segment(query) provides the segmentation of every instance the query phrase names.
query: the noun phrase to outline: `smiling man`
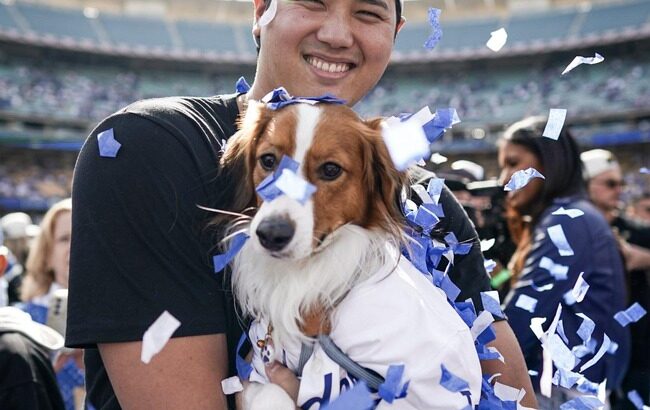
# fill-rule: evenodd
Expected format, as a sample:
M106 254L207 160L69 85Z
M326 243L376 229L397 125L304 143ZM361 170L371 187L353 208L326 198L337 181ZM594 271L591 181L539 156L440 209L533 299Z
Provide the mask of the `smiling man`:
M73 199L75 209L71 250L67 345L86 348L87 399L96 409L139 408L226 408L226 402L219 382L234 371L233 351L241 332L223 276L214 274L211 258L220 235L205 228L212 215L196 207L228 208L235 186L240 182L237 177L219 177L216 167L223 148L221 142L235 133L237 117L246 109L248 99L259 99L278 86L284 86L292 95L313 96L330 93L355 105L379 80L389 61L395 38L403 23L400 4L392 0L279 0L276 13L267 25L258 24L269 4L254 0L255 22L252 33L260 49L255 80L249 92L205 98L170 98L137 102L102 121L90 135L81 152L74 172ZM461 290L460 301L470 297L480 306L480 291L490 290L476 234L467 217L447 189L440 198L448 218L443 218L443 229L454 232L459 240L476 243L468 255L458 257L450 275ZM499 382L531 390L523 359L507 321L495 323L497 338L493 343L505 358L505 365L496 360L483 363L484 373L502 373ZM166 346L148 365L140 360L143 333L166 309L182 323ZM121 145L116 157L111 157L98 145L98 135L110 130ZM524 405L534 403L534 395L527 395ZM279 369L278 376L288 376Z

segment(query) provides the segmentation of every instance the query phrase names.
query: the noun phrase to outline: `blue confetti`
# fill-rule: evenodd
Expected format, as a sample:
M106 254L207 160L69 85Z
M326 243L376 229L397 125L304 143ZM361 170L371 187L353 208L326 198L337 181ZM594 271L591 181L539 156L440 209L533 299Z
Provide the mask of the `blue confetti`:
M584 343L587 343L591 338L593 332L595 328L595 322L589 318L589 317L582 313L575 314L584 320L583 321L577 331L577 335L582 339Z
M435 47L442 37L443 31L442 31L439 18L440 18L441 10L436 8L428 8L428 21L430 26L432 30L432 34L428 37L424 44L424 48L431 50Z
M513 191L521 189L527 185L532 179L537 178L546 179L539 171L531 167L524 170L520 170L515 172L511 177L509 182L504 186L504 191Z
M444 238L446 242L453 252L455 254L460 255L464 255L468 254L472 247L472 243L459 243L454 233L450 231Z
M298 162L289 157L284 155L275 171L264 179L256 188L256 191L264 201L271 201L284 193L276 186L276 182L280 177L284 169L288 169L294 172L298 170L299 166Z
M501 309L498 291L485 291L480 293L481 299L483 306L484 310L489 311L494 317L504 318L505 316Z
M537 299L536 299L524 294L520 294L515 304L515 306L531 313L534 313L537 305Z
M438 224L440 220L437 215L426 206L421 204L413 221L415 224L421 227L424 234L429 235L432 229Z
M597 397L593 396L581 396L565 403L560 406L560 410L590 410L597 409L604 406L604 405Z
M581 373L596 364L609 349L611 341L607 334L603 334L603 342L597 353L588 361L581 366L579 370Z
M113 128L102 132L97 135L97 139L99 148L99 152L101 157L105 157L116 158L117 154L121 147L121 145L114 137L114 132Z
M364 381L361 381L356 384L350 389L344 392L335 400L323 406L323 410L366 410L374 408L374 402L372 398L370 390Z
M444 291L448 298L451 302L455 302L460 294L460 290L451 280L448 275L445 275L442 280L440 284L440 288Z
M446 108L444 109L437 109L434 117L422 126L428 141L432 143L441 137L446 130L461 122L456 110L453 108Z
M247 234L243 233L239 233L233 237L229 248L226 253L214 255L213 258L214 272L217 273L223 270L241 249L249 238Z
M646 174L650 175L650 169L646 167L641 167L643 168L640 168L639 172L643 174Z
M635 390L632 390L627 393L627 398L634 404L635 408L639 410L643 410L644 408L644 403L639 393Z
M639 303L635 303L627 309L619 312L614 315L614 319L622 326L624 327L641 319L647 312Z
M469 386L466 381L456 376L452 373L441 363L441 376L440 385L446 389L452 392L458 392L465 391L469 390Z
M250 86L247 82L245 78L242 75L237 81L235 87L237 93L246 93L250 90Z
M559 137L566 118L567 113L567 109L550 109L547 123L542 135L546 137L557 141Z
M385 380L379 387L378 394L384 401L391 403L396 399L406 397L409 382L404 383L404 385L401 384L405 366L403 365L390 365L388 368Z
M313 105L318 103L345 104L345 100L337 98L330 94L326 94L316 97L294 97L289 94L283 86L275 89L262 98L261 102L265 103L268 108L272 110L278 110L288 105L295 104L304 103Z
M427 191L431 197L434 203L438 204L440 199L441 194L443 189L445 180L441 178L430 178L427 188Z
M243 332L238 342L236 349L236 368L238 376L241 380L249 380L250 375L253 370L253 366L247 361L244 358L240 353L240 351L247 339L247 335L246 332Z

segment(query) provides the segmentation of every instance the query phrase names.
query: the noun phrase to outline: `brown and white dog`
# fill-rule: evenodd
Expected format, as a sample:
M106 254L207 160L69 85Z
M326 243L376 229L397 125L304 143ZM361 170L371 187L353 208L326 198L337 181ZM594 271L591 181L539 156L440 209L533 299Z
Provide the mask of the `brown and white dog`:
M261 103L251 102L238 132L230 140L221 161L223 171L245 176L235 198L233 210L258 208L246 228L250 238L232 262L233 291L244 313L256 319L248 334L254 342L253 373L250 381L265 382L263 355L267 354L296 371L302 343L314 343L317 334L329 334L342 350L361 365L385 376L387 365L405 363L405 375L411 382L407 398L398 402L417 408L428 408L431 395L438 396L441 409L468 405L466 397L445 397L445 392L438 393L441 357L446 359L445 366L470 382L472 397L478 399L481 374L469 330L447 302L443 292L433 286L399 252L405 241L398 197L407 176L397 171L383 142L381 119L363 121L347 106L332 104L293 104L279 110L271 110ZM298 403L305 408L331 400L354 381L324 355L317 347L303 372ZM304 205L284 194L271 201L261 201L254 188L276 169L284 154L299 162L298 174L318 189ZM271 394L262 399L249 393L246 408L269 408L269 401L282 401ZM382 322L392 315L407 315L399 324ZM335 379L329 392L322 379L328 374ZM428 370L421 367L421 360L429 358ZM449 341L454 351L443 354ZM407 350L398 355L387 352Z

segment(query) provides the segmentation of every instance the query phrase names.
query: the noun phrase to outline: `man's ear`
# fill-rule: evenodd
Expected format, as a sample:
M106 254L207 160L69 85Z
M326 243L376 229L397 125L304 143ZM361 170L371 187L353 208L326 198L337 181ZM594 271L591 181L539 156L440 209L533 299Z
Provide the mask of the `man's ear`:
M252 32L254 38L259 38L261 32L261 28L258 23L261 17L266 9L266 2L271 0L253 0L254 8L254 21L253 25Z
M396 39L398 34L404 26L406 22L406 20L404 16L401 16L399 21L396 26L395 35L395 39Z
M0 254L0 277L2 277L3 276L8 265L8 263L7 256L1 253Z

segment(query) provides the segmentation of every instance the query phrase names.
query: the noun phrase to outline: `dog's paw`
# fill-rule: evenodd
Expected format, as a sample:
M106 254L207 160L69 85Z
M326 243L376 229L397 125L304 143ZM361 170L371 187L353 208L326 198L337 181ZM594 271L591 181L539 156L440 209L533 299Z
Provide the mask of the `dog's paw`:
M251 383L244 389L243 398L244 410L296 410L296 405L292 398L279 386L271 383L267 384Z

